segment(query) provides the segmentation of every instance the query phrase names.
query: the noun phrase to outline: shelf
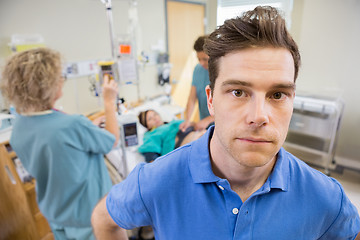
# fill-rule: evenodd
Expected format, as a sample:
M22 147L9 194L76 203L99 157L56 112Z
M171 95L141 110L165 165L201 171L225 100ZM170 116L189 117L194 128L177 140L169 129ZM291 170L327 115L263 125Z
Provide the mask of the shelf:
M1 160L6 163L14 177L16 181L18 188L17 190L19 191L18 195L20 194L24 197L23 201L24 201L18 211L23 215L25 211L29 213L29 219L27 219L23 216L22 216L24 220L26 220L26 225L28 229L24 229L23 227L19 227L14 234L18 234L30 232L34 234L35 238L31 236L29 239L48 239L54 239L52 232L46 219L41 213L36 200L35 179L33 179L29 182L22 182L17 172L13 159L17 158L16 154L13 150L8 142L3 142L0 146ZM10 202L15 202L19 201L18 197L11 196ZM16 215L17 211L14 209L11 215ZM12 184L11 187L16 187L16 185ZM2 196L2 198L8 197L10 196ZM24 238L18 238L21 239L26 239Z
M315 149L292 143L286 142L285 141L284 146L296 149L302 151L307 152L318 155L324 157L328 157L329 155L329 153Z
M333 164L333 156L330 154L317 150L312 149L307 147L300 146L296 144L284 142L284 148L289 152L300 159L301 160L307 163L312 164L325 169L325 171L331 170L335 170L336 164Z

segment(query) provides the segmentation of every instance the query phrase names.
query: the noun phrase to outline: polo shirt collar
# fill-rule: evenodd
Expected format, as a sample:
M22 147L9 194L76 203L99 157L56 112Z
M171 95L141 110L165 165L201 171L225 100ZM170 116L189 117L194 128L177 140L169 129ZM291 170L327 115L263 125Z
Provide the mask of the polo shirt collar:
M204 135L197 140L193 142L189 159L189 166L190 170L194 183L203 183L216 182L221 179L215 175L212 170L211 161L210 163L209 144L214 130L214 126L211 126Z
M190 170L194 183L205 183L216 182L222 179L218 177L213 173L210 160L209 147L210 140L213 134L214 126L211 126L204 135L197 140L193 142L189 159L189 166ZM269 177L264 185L265 188L277 188L287 192L290 175L289 172L289 161L287 153L282 147L277 156L277 160L273 170Z
M265 185L268 183L271 189L275 188L280 189L283 191L287 191L290 179L289 162L289 158L287 152L282 148L281 147L277 155L277 159L274 167Z

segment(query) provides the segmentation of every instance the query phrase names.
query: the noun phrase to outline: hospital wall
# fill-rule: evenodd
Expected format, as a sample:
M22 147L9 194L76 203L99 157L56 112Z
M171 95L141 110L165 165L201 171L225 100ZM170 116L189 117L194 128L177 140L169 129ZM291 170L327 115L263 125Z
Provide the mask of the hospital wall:
M291 31L300 48L302 56L302 65L297 83L297 90L315 93L325 93L337 95L341 95L345 102L345 108L337 148L336 160L341 164L354 166L360 169L360 111L358 105L360 98L358 91L360 87L359 67L360 17L360 0L294 0ZM67 62L111 58L110 47L109 30L105 8L99 0L66 0L58 1L34 0L30 1L22 0L0 0L0 67L2 67L5 59L10 53L8 46L11 35L16 33L23 34L39 33L44 37L46 45L60 51ZM150 52L153 47L166 42L166 31L165 0L138 0L138 13L139 19L137 41L138 50ZM90 94L88 81L86 77L67 80L64 89L64 95L59 101L56 107L62 107L67 113L81 113L86 114L101 108L101 102ZM150 97L164 93L164 89L157 84L157 65L146 65L139 68L139 90L141 98ZM113 6L114 28L116 36L126 34L129 24L128 15L129 1L121 0L113 0ZM216 0L197 0L196 2L206 3L206 13L208 20L206 32L210 32L215 28L216 18ZM120 96L129 102L135 101L140 97L137 93L137 85L122 85L120 89Z
M61 52L66 62L70 62L94 60L106 60L111 58L111 49L109 29L105 7L100 0L64 0L60 1L34 0L30 1L22 0L13 1L9 0L0 0L0 68L2 67L6 58L11 53L8 44L10 43L12 34L41 34L45 41L45 45ZM154 49L166 49L166 25L165 0L137 0L138 24L136 24L136 45L139 53L143 51L150 55ZM100 109L102 105L101 99L94 97L89 90L90 86L88 77L69 78L65 85L62 97L55 106L69 113L79 113L86 114ZM128 103L156 96L165 93L165 89L158 84L158 64L145 64L138 67L139 84L120 85L119 95ZM130 25L128 15L128 10L131 2L127 0L112 0L112 8L114 35L119 38L128 34ZM206 15L211 13L216 14L216 0L197 0L192 2L206 3ZM208 22L206 31L208 32L215 28L216 17L212 17ZM4 104L0 99L0 106L4 108Z
M65 62L69 62L93 60L108 60L111 56L109 30L105 7L100 0L54 1L36 0L30 1L22 0L16 1L4 0L0 2L0 54L2 62L9 53L9 49L7 45L12 34L30 34L39 33L44 37L45 45L61 52ZM87 77L69 78L64 87L64 96L58 101L57 106L67 112L72 113L87 113L99 109L101 105L100 99L93 96L89 90L90 85ZM157 24L157 27L150 28L146 25L144 33L147 37L143 44L145 48L161 39L164 40L165 25L163 23L163 6L159 4L149 4L149 1L143 1L139 10L140 19L142 16L142 11L153 11L155 6L157 14L151 17L148 16L140 21ZM128 11L129 5L127 1L113 1L114 32L116 36L127 33L128 21ZM151 66L140 70L139 73L142 77L140 85L142 87L141 94L148 94L162 90L150 80L156 77L155 66ZM137 92L132 90L137 86L124 86L120 88L120 95L124 96L126 100L131 101L137 99ZM148 29L151 29L150 34Z
M339 132L339 139L335 158L340 165L355 167L360 170L360 110L359 106L360 100L360 75L359 71L360 67L360 13L360 1L356 0L294 0L294 6L292 18L292 27L291 31L299 46L302 56L302 64L297 84L297 91L303 91L328 95L341 96L345 103L345 107L341 125Z

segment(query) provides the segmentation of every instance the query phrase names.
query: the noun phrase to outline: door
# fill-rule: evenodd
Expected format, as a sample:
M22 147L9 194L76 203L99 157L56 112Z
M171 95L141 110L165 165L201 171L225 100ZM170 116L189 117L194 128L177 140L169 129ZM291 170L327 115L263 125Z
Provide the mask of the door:
M169 61L172 63L171 76L172 81L176 80L176 84L172 84L173 88L172 93L172 97L175 102L182 107L186 106L188 96L190 92L193 71L195 66L198 62L193 47L195 40L200 36L205 34L205 26L204 22L205 16L205 5L201 3L194 3L187 1L175 1L167 0L167 23L168 41Z

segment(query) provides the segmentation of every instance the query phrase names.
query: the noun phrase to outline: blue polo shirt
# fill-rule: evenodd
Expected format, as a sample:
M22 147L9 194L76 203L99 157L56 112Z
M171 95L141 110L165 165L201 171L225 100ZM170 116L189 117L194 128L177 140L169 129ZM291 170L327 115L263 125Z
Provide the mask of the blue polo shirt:
M122 228L129 229L140 226L149 225L153 227L156 239L169 239L173 240L196 239L218 240L233 239L265 239L269 240L296 239L353 239L360 230L360 220L356 209L347 198L341 185L335 180L313 169L283 149L279 151L277 161L273 170L264 185L243 203L240 198L231 188L228 181L215 176L211 167L208 144L213 132L213 126L206 134L196 141L177 149L149 164L140 164L132 172L125 181L113 187L107 198L107 209L114 221Z

